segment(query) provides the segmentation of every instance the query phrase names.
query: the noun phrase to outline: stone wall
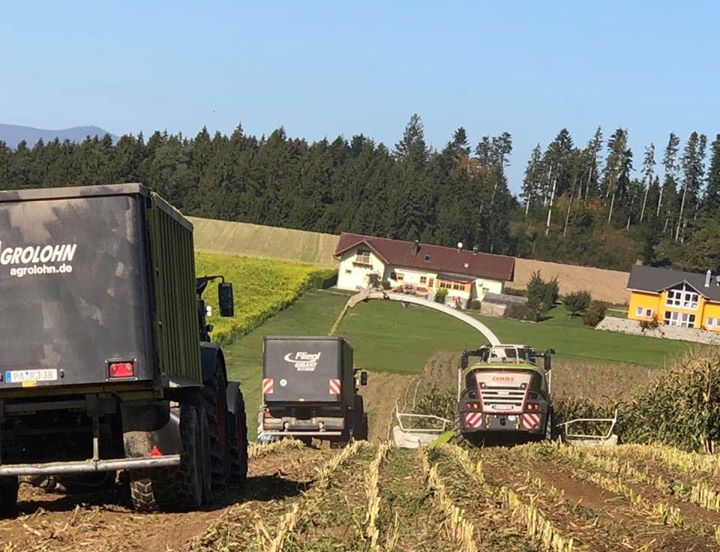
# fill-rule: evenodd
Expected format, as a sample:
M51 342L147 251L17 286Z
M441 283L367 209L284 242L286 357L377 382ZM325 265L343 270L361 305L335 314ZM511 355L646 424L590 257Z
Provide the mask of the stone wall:
M661 325L654 329L649 329L643 330L638 321L611 317L605 317L596 327L597 330L602 330L622 333L675 340L688 341L714 345L720 345L720 333L697 329L672 326Z
M484 316L500 317L504 317L508 306L507 304L499 304L487 302L483 302L481 305L480 314Z

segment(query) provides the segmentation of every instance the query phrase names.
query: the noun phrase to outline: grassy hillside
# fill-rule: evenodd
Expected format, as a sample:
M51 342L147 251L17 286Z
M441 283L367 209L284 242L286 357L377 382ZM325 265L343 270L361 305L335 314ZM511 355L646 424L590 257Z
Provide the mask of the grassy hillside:
M320 286L334 274L332 270L319 268L315 266L296 264L279 261L225 256L202 253L196 253L196 272L198 276L207 275L221 275L234 284L235 304L235 316L231 318L222 318L217 315L217 282L211 284L205 293L204 298L213 308L215 314L209 321L214 325L213 340L226 343L256 327L278 311L286 307L298 298L303 291Z
M194 226L195 249L205 252L228 255L238 255L251 257L280 259L329 267L336 267L336 262L333 257L338 236L290 229L189 217Z

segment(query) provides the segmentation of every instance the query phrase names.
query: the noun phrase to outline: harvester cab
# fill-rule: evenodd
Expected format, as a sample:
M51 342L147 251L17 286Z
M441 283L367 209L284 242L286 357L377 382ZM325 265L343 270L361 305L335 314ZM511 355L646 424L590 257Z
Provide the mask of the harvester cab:
M458 412L455 429L455 441L459 443L470 442L474 444L490 437L496 437L519 442L551 438L554 425L551 398L551 370L553 349L541 352L524 345L508 345L500 344L463 352L458 373Z

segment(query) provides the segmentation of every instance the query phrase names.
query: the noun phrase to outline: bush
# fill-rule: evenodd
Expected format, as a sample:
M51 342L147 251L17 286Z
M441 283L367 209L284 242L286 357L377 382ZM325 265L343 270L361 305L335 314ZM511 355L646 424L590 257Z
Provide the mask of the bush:
M577 291L579 292L572 293L566 296L563 301L566 308L569 312L571 316L577 315L587 310L592 301L590 293L586 291Z
M520 320L529 320L536 321L535 317L536 313L528 308L527 304L511 304L506 308L504 316Z
M444 304L446 300L448 294L448 290L445 288L441 288L436 291L434 298L434 301L440 303Z
M647 330L654 330L659 327L659 323L657 317L653 317L652 319L648 320L642 320L638 322L643 332Z
M482 304L480 300L474 299L472 299L468 301L468 309L476 310L480 309Z
M230 343L236 338L246 334L263 323L274 314L290 305L308 289L321 288L327 279L332 277L336 271L283 261L227 256L203 253L196 253L196 272L199 276L205 274L223 274L228 281L235 283L235 315L226 319L215 315L208 321L215 326L212 336L214 341L224 344ZM217 297L217 282L212 282L206 290L203 298L212 307L214 312L218 312Z
M503 293L507 295L523 297L527 297L527 289L522 289L504 288Z
M391 289L392 285L390 281L388 280L383 280L382 283L382 287L384 290L388 290Z
M600 301L591 301L583 317L583 323L593 327L600 323L605 316L609 305L607 303Z
M554 279L544 282L545 286L544 295L544 302L547 309L551 308L558 302L559 296L559 283L557 277L552 278Z

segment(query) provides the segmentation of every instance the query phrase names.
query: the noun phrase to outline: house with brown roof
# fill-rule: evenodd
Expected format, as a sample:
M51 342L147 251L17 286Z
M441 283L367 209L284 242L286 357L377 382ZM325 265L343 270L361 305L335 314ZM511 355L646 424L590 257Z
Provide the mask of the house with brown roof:
M503 293L505 283L513 280L515 259L510 257L408 241L396 240L349 233L343 233L340 237L334 256L339 260L338 289L359 290L368 288L371 273L376 274L380 280L388 282L393 289L402 288L432 298L439 289L447 289L447 303L465 307L470 299L482 300L486 293Z

